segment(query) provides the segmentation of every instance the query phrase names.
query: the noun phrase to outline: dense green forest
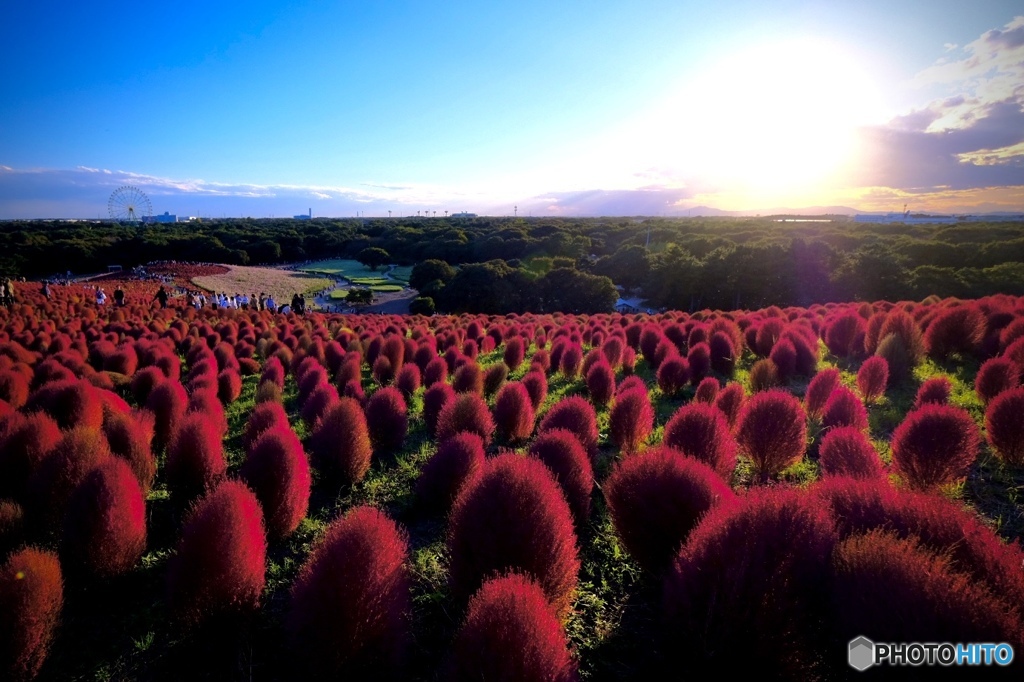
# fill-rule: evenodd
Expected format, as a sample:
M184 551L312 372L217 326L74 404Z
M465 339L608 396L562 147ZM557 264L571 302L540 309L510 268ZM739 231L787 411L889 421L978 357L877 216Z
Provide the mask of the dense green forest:
M7 247L0 255L0 272L36 278L64 272L96 272L116 263L126 267L155 260L181 260L238 264L267 264L333 257L357 258L365 249L382 248L394 263L410 265L432 258L458 267L447 277L423 283L444 310L500 313L558 307L563 290L573 290L572 300L606 299L603 283L582 275L605 276L655 305L686 310L748 308L846 300L919 299L932 295L968 298L998 293L1024 294L1024 222L977 222L948 225L863 224L840 218L831 223L784 223L765 218L430 218L387 219L236 219L135 227L105 223L14 221L0 223L0 236Z

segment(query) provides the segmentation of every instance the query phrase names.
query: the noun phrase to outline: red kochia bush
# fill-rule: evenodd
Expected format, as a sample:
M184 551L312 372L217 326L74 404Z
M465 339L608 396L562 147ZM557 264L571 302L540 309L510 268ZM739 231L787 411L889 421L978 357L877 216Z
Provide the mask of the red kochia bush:
M208 489L220 482L226 475L228 465L224 456L222 439L215 424L206 419L205 415L194 412L186 414L176 429L167 448L166 469L167 484L179 503L185 503L201 495Z
M792 341L787 338L780 338L772 348L767 358L775 364L780 383L787 383L789 379L793 376L796 370L797 358L797 351Z
M504 383L508 375L508 368L502 361L488 367L484 374L484 394L489 397L493 395Z
M337 478L346 483L355 483L362 480L371 465L372 448L366 419L362 408L356 400L343 396L325 414L312 434L310 441L318 468L329 477Z
M719 381L713 377L705 377L697 386L694 397L694 402L700 402L710 404L714 404L720 389Z
M311 488L311 476L309 463L300 441L293 431L285 424L280 424L262 433L249 449L240 473L260 501L265 518L267 532L270 537L276 539L287 537L296 529L307 513Z
M592 460L596 457L599 437L597 426L597 421L593 406L581 396L571 396L561 400L550 409L541 422L538 431L543 432L554 429L564 428L574 433L586 449Z
M814 679L827 659L823 642L829 566L837 536L827 509L801 490L781 488L753 489L738 505L720 505L712 509L690 534L668 574L664 589L667 643L674 663L704 670L747 672L754 670L773 679Z
M66 564L97 576L115 576L129 571L137 562L145 549L147 536L145 500L140 485L128 463L117 457L112 457L88 474L72 495L65 520L61 552Z
M325 679L401 679L410 637L407 615L410 608L409 579L405 565L408 557L408 543L405 532L382 512L370 506L360 506L332 522L302 567L291 591L291 602L286 621L286 627L297 664L310 675Z
M1016 466L1024 465L1024 388L1015 388L1002 392L988 404L985 416L985 424L988 441L998 456L1009 464Z
M932 319L925 333L924 342L929 356L935 359L944 359L953 353L970 354L975 352L981 344L985 334L987 324L985 316L976 305L964 305L944 310Z
M8 419L6 433L0 437L0 497L11 497L25 501L26 487L31 476L45 458L61 439L61 431L56 421L46 413L40 412L26 415L19 413L12 414Z
M4 400L10 404L12 408L18 409L24 405L28 399L30 386L27 378L23 375L11 370L0 371L0 399Z
M35 678L47 657L56 633L63 605L63 577L57 556L49 551L26 547L9 556L0 568L0 675L10 680L29 680Z
M543 371L533 371L531 370L524 375L522 382L529 394L531 402L535 411L540 408L547 396L548 386L546 375Z
M524 360L526 347L522 337L516 336L509 339L506 343L503 358L504 362L510 370L515 371Z
M423 382L425 386L430 387L438 383L443 383L447 380L448 368L447 363L441 358L435 357L425 366L424 373Z
M851 426L861 430L867 429L869 424L866 410L862 402L853 391L844 386L839 386L833 390L826 403L822 415L822 425L826 428L835 428L843 426Z
M421 373L419 367L413 363L406 363L398 373L395 381L395 385L402 393L407 400L419 389L421 381Z
M774 362L768 358L764 358L755 362L750 371L749 376L749 383L751 391L755 393L765 391L774 387L778 386L782 383L778 369Z
M231 368L221 371L217 376L217 396L223 404L229 404L234 402L241 395L242 385L242 380L238 370Z
M423 408L422 415L427 431L430 435L434 435L436 431L437 420L443 406L455 397L455 391L451 386L444 382L440 382L429 386L424 393L423 398Z
M85 380L52 381L39 388L30 395L24 409L27 412L42 410L53 416L62 429L80 427L98 429L103 423L103 408L97 394L97 389Z
M30 480L28 501L33 512L32 518L38 526L48 533L58 530L63 519L69 501L75 489L92 470L112 457L108 442L99 429L76 428L64 432L52 451L40 464Z
M521 571L529 575L541 585L555 613L564 614L570 606L580 565L571 512L560 487L549 469L540 460L507 453L488 460L479 478L463 488L455 502L449 519L448 546L450 554L450 577L454 593L461 599L467 599L490 576L507 571Z
M658 447L618 463L604 485L604 494L616 532L632 557L646 570L653 573L663 573L695 525L708 510L720 503L733 503L735 495L726 483L709 466L668 447Z
M248 451L252 445L262 433L277 425L288 425L288 417L282 404L272 401L257 404L250 414L241 435L241 443L244 450Z
M530 455L540 460L551 470L562 489L573 513L577 528L583 528L589 517L591 492L594 486L594 474L587 452L573 433L562 428L541 433L529 448Z
M708 465L726 481L730 479L735 468L737 444L731 433L727 418L716 406L694 402L679 408L665 426L663 441L664 445L679 451Z
M158 451L163 449L176 429L179 421L183 418L187 408L188 396L183 386L177 381L168 380L155 387L151 392L145 405L155 416L154 438L153 443L154 450Z
M863 339L867 326L863 318L852 312L839 315L827 322L824 337L825 343L828 349L833 355L843 358L863 353Z
M381 452L393 452L401 447L407 433L408 425L407 406L400 390L392 386L388 386L377 390L368 400L365 407L365 414L370 435L371 443L374 449Z
M819 451L819 461L823 476L847 476L856 478L875 479L883 476L882 464L878 454L868 438L862 430L851 426L843 426L827 431L822 440Z
M888 364L885 359L879 356L874 356L866 359L858 371L856 379L857 385L865 403L873 403L885 393L889 375Z
M566 378L573 380L579 376L582 367L583 355L582 347L575 343L570 343L564 350L561 356L559 364L559 369Z
M978 642L1009 642L1018 648L1023 640L1024 623L1012 602L965 574L955 570L949 556L929 551L916 537L902 538L893 533L875 530L862 535L855 535L837 545L834 558L834 584L832 595L835 606L836 647L840 647L863 632L872 632L885 641Z
M327 383L323 383L318 386L310 395L300 409L301 418L308 428L313 428L329 407L339 399L339 395L337 389L333 384Z
M805 409L809 417L820 418L824 410L825 405L834 389L840 387L840 371L835 368L828 368L816 374L809 383L804 397Z
M656 373L658 388L667 396L675 396L683 389L691 377L689 365L686 359L677 356L673 356L663 361L658 368Z
M476 393L463 393L457 395L443 406L437 420L436 435L438 443L463 431L474 433L480 436L486 446L490 443L495 427L491 414L482 397Z
M484 378L482 368L474 362L470 362L456 369L453 375L451 384L457 393L472 393L483 395L484 391Z
M949 379L944 376L938 376L929 379L922 383L917 392L914 404L912 409L917 409L928 403L947 404L952 392L952 385Z
M578 679L576 666L569 652L567 639L558 619L551 611L542 588L527 576L514 573L487 580L469 601L466 618L456 635L445 679L458 681L485 680L542 680L550 682L573 682Z
M720 331L714 333L711 337L708 343L710 354L711 367L714 371L727 377L732 376L738 358L734 343L730 336L724 332Z
M642 446L653 429L654 419L654 410L646 388L633 388L617 395L609 417L609 438L624 455L635 453Z
M417 497L427 510L447 513L462 487L480 473L486 458L483 441L476 433L460 432L439 444L437 451L424 465L416 485Z
M1006 358L1000 357L990 359L982 364L976 376L975 383L975 392L985 405L1003 391L1017 387L1020 382L1020 372L1017 364Z
M798 400L792 395L782 390L773 389L755 395L747 401L740 415L736 433L736 439L744 453L750 458L763 481L801 459L806 445L806 416Z
M708 375L711 369L711 354L708 344L702 342L691 346L686 358L689 369L691 383L695 385Z
M954 406L929 404L908 413L907 417L894 431L891 443L893 466L912 488L927 489L962 480L976 457L980 443L980 433L972 418L965 410Z
M171 559L168 574L168 592L172 616L185 626L197 625L218 614L248 612L257 608L265 583L265 562L267 546L261 507L254 493L240 481L226 480L210 491L193 507L185 520L176 555Z
M519 382L511 382L501 387L495 400L494 419L497 431L501 437L508 441L519 441L527 439L533 433L535 418L534 409L527 389Z
M141 404L145 404L151 391L160 383L166 380L164 373L159 367L154 366L150 366L142 369L135 373L131 380L130 387L131 392L137 403Z
M715 406L725 415L731 429L735 424L746 400L746 395L742 384L735 382L731 382L722 389L717 396L715 402Z
M615 392L615 377L610 365L603 360L593 363L586 375L586 383L593 403L597 406L607 405L611 400Z

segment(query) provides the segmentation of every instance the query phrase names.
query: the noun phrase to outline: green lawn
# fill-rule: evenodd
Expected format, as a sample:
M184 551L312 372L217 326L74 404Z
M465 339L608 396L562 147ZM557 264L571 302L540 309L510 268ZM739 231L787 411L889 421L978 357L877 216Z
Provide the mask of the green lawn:
M340 289L335 289L330 292L329 297L332 300L342 300L346 299L348 294L348 290Z
M354 260L344 259L331 259L329 260L315 261L298 269L302 271L327 274L343 277L357 284L369 286L380 284L389 284L393 281L384 276L389 267L385 266L375 271ZM412 270L412 266L396 266L391 273L392 279L407 285Z

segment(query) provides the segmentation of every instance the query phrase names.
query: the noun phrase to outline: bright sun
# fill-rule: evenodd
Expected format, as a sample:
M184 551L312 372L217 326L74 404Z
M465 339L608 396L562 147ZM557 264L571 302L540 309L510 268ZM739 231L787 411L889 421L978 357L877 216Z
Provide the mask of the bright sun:
M835 45L819 41L790 41L747 48L699 72L656 117L634 141L656 146L662 158L688 175L697 175L705 182L752 194L781 195L810 190L853 157L856 127L878 118L878 100L875 88L858 62Z

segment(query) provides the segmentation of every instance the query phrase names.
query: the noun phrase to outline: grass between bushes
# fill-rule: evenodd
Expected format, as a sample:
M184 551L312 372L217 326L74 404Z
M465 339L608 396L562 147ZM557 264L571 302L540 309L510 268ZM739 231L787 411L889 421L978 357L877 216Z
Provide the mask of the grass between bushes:
M412 623L411 679L436 680L463 613L448 587L445 519L420 512L413 491L421 467L437 449L421 419L423 388L410 401L409 433L400 453L376 455L368 475L359 484L338 488L327 485L315 475L308 516L289 539L268 545L267 582L260 611L251 621L227 629L181 633L169 624L165 595L166 569L176 544L182 515L159 477L148 499L149 546L137 569L125 577L66 590L67 601L55 647L43 670L43 679L119 680L124 679L293 679L295 666L288 649L283 624L288 608L290 587L307 556L330 522L358 504L371 504L382 508L408 531L410 550L408 565L412 579ZM642 679L656 675L661 581L641 571L619 543L599 489L615 463L616 451L607 442L608 408L597 409L601 439L591 517L578 536L581 566L574 608L564 624L584 680ZM1005 538L1019 538L1024 532L1021 498L1024 472L1006 467L984 446L965 483L944 492L981 512ZM926 360L907 384L890 388L885 397L869 408L871 437L887 461L890 432L902 420L922 380L944 373L954 383L953 402L965 408L982 427L983 409L973 392L973 377L978 365L955 360L939 365ZM236 475L244 457L240 442L241 431L254 406L257 377L245 377L241 398L228 407L229 433L224 443L230 474ZM656 429L649 442L659 442L664 425L679 407L693 399L692 386L673 398L661 394L649 366L639 360L636 371L650 387L656 410ZM780 475L780 480L804 486L819 477L814 441L821 425L810 423L808 456ZM569 380L557 373L549 378L549 393L537 416L538 420L563 396L587 393L583 378ZM295 432L305 440L309 433L299 417L294 379L289 374L283 400ZM855 366L825 355L820 367L838 366L845 384L855 385ZM733 478L734 488L748 487L753 479L750 463L741 458ZM746 382L753 358L748 352L740 363L734 379ZM501 350L477 358L482 368L502 360ZM509 374L508 381L520 379L528 369L532 348L525 363ZM364 386L372 387L372 380L364 367ZM492 452L510 445L499 441L492 446ZM791 386L798 395L806 384Z

